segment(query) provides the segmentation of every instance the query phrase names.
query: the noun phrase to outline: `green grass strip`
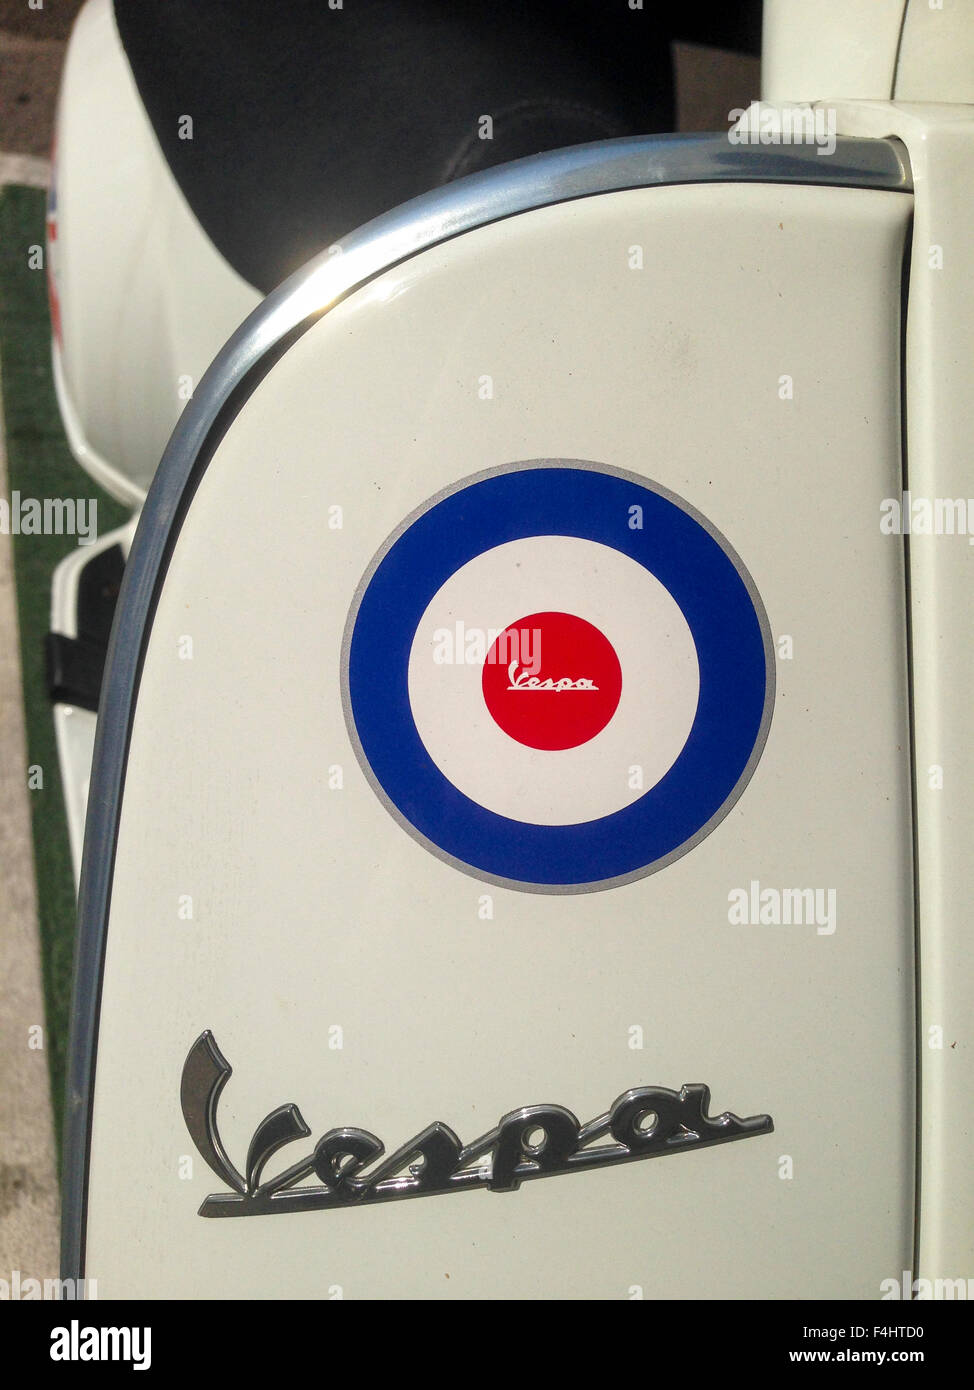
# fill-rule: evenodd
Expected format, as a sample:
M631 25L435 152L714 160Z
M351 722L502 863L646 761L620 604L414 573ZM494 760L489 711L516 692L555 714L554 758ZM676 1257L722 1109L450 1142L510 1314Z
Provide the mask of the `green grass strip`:
M0 195L0 361L10 490L32 498L82 497L96 499L99 535L122 524L130 513L101 490L72 459L60 421L52 379L45 271L28 267L29 247L44 244L45 196L41 190L9 186ZM51 709L46 690L43 642L49 627L51 576L57 564L77 546L75 536L14 535L13 549L25 701L28 763L43 769L43 789L30 791L50 1070L58 1146L60 1150L75 929L75 898L63 798Z

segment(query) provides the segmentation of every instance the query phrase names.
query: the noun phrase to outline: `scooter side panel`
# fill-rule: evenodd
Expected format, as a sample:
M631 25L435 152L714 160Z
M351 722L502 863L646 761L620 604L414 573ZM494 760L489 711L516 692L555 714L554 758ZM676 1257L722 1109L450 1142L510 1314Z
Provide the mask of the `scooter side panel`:
M148 640L129 752L108 927L93 1111L86 1270L103 1296L596 1297L879 1295L880 1280L909 1266L913 1234L914 1077L912 832L902 544L879 532L879 501L900 488L900 275L911 200L864 190L722 185L628 191L560 204L470 232L394 266L330 310L283 354L237 414L204 473L176 541ZM686 853L619 886L571 894L500 886L433 853L385 805L357 754L342 689L348 618L374 561L409 518L458 485L536 460L573 462L682 499L737 555L767 616L775 694L770 729L741 797ZM183 1064L205 1029L234 1068L218 1099L224 1151L241 1174L259 1121L293 1101L311 1132L268 1159L265 1178L304 1158L328 1129L358 1126L393 1151L438 1119L468 1144L518 1107L555 1102L585 1123L632 1087L707 1084L716 1113L773 1117L774 1133L497 1190L214 1220L197 1213L209 1194L235 1195L206 1165L179 1104ZM811 889L824 911L803 924L761 919L762 890ZM401 635L390 628L389 688L402 687ZM564 790L565 817L601 771ZM524 611L555 599L533 578ZM464 751L473 777L477 740Z

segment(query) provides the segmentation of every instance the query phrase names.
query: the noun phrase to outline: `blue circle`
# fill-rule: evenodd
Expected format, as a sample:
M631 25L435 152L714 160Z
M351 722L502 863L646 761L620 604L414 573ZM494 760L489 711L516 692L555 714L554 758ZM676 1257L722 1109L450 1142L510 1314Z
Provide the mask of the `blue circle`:
M466 482L420 511L379 554L353 608L346 638L345 692L350 731L364 767L391 811L433 852L477 876L534 891L584 891L641 876L679 856L711 830L741 792L760 753L770 718L773 666L767 621L748 576L729 547L679 500L631 476L588 465L518 465ZM697 712L685 747L663 778L635 802L597 820L565 825L539 825L505 818L470 799L443 775L425 748L413 720L408 691L409 656L419 621L435 594L456 571L480 553L516 539L565 535L608 545L640 564L660 581L679 604L695 642L701 675Z

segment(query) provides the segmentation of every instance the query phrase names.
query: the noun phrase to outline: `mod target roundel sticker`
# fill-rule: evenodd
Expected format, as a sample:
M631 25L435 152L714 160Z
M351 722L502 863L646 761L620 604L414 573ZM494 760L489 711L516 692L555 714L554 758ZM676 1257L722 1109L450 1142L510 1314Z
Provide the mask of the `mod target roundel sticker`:
M686 853L717 825L743 791L763 748L770 722L774 683L773 651L767 617L751 578L726 540L689 503L642 477L591 463L549 460L515 464L468 478L426 502L383 545L359 586L346 627L343 665L344 703L351 740L370 784L399 823L432 853L476 877L533 892L582 892L607 888L647 875Z

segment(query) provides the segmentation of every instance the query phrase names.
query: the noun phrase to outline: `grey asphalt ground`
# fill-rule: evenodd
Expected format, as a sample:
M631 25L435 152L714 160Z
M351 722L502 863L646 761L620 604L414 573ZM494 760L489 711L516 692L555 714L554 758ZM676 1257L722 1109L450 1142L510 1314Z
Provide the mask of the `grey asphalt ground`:
M43 1050L30 1047L31 1029L44 1027L33 861L26 776L24 727L10 537L0 535L0 1280L19 1270L22 1277L53 1278L57 1273L58 1196L47 1060ZM35 182L44 175L40 159L49 153L64 42L82 0L44 0L41 9L31 9L27 0L0 0L0 167L11 181ZM758 60L710 48L683 44L675 46L679 130L726 130L729 110L745 106L760 93ZM8 492L0 420L0 495ZM28 156L17 166L3 156Z

